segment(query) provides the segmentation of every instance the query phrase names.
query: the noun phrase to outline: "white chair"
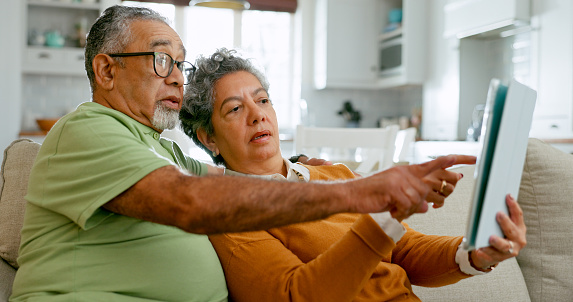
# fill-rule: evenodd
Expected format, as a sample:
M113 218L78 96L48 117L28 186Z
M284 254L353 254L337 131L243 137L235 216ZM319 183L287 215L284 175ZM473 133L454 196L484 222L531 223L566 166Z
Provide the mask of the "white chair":
M394 163L402 162L411 161L413 154L412 150L416 135L417 129L411 126L410 128L399 130L397 134L396 139L395 148L396 148L393 159Z
M365 174L386 169L393 165L393 158L395 150L395 144L396 136L399 128L396 124L385 128L337 128L307 127L302 125L298 125L295 140L295 149L297 154L303 153L309 156L326 159L336 162L359 162L358 167L354 170L359 173Z

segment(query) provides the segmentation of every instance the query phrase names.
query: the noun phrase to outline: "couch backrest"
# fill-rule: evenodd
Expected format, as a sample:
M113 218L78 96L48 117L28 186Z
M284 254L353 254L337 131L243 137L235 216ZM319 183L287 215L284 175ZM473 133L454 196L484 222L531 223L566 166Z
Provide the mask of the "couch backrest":
M26 201L24 197L27 191L28 181L30 171L40 147L40 144L35 143L28 139L21 139L15 141L5 149L0 174L0 256L3 260L0 260L0 301L7 301L7 297L10 295L15 271L18 267L17 259L20 240L20 232L22 227Z
M527 228L527 245L517 258L522 270L529 292L532 301L573 301L573 276L571 272L573 268L573 241L572 237L573 229L573 155L565 153L537 139L530 139L519 193L518 201L524 213L524 217Z

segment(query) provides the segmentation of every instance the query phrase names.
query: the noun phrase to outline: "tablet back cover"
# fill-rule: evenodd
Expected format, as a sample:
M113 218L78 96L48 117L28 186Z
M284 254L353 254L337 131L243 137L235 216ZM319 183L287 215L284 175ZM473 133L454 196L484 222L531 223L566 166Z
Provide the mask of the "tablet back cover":
M500 227L496 220L496 213L501 211L507 213L507 207L505 201L505 196L510 193L514 198L518 198L519 187L525 158L530 128L537 94L534 90L514 80L506 87L494 79L491 83L485 110L481 141L482 145L482 151L478 158L475 176L475 185L467 232L464 244L467 250L489 246L489 237L494 234L504 238Z

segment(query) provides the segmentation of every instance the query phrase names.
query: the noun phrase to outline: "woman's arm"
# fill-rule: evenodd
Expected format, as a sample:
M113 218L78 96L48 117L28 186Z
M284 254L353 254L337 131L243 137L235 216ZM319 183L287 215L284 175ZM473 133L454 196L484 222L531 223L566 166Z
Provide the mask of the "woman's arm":
M393 251L392 258L392 262L401 266L407 273L412 284L421 286L434 287L452 284L471 276L461 272L458 265L455 261L455 257L458 247L462 240L462 236L458 237L427 235L414 231L406 225L407 232L397 244Z
M352 226L350 230L324 252L314 251L310 247L298 255L288 249L280 240L304 240L304 236L289 235L288 227L278 230L286 236L277 238L265 231L245 233L216 235L210 237L222 263L231 297L235 301L351 301L363 288L384 255L389 253L394 244L368 215L361 215ZM302 259L315 252L322 254L306 263ZM299 232L304 227L296 227ZM313 236L309 230L308 237Z

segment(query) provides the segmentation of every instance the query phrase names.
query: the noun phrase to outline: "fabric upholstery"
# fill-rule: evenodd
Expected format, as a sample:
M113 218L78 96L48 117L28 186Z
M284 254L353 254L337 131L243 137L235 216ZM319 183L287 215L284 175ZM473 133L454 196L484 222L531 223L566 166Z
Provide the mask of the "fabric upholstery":
M13 281L15 277L16 271L13 267L6 262L0 258L0 302L7 302L12 292Z
M0 177L0 257L13 267L18 269L17 259L20 240L20 231L22 226L25 209L25 201L24 197L26 193L30 171L41 144L39 144L27 139L21 139L15 141L5 149Z
M527 237L528 245L520 254L517 259L522 269L529 292L532 301L563 301L573 299L573 278L570 271L573 266L573 241L572 237L573 223L573 199L573 155L565 153L551 146L536 139L530 139L518 199L524 213L524 217L527 228Z
M448 286L436 288L427 288L414 286L414 292L423 301L512 301L518 302L530 301L524 278L515 258L503 262L492 272L486 275L473 277ZM444 207L437 209L430 209L428 213L413 215L405 221L414 229L426 234L456 236L465 235L474 183L474 165L455 168L453 170L464 175L457 185L454 193L447 198Z

